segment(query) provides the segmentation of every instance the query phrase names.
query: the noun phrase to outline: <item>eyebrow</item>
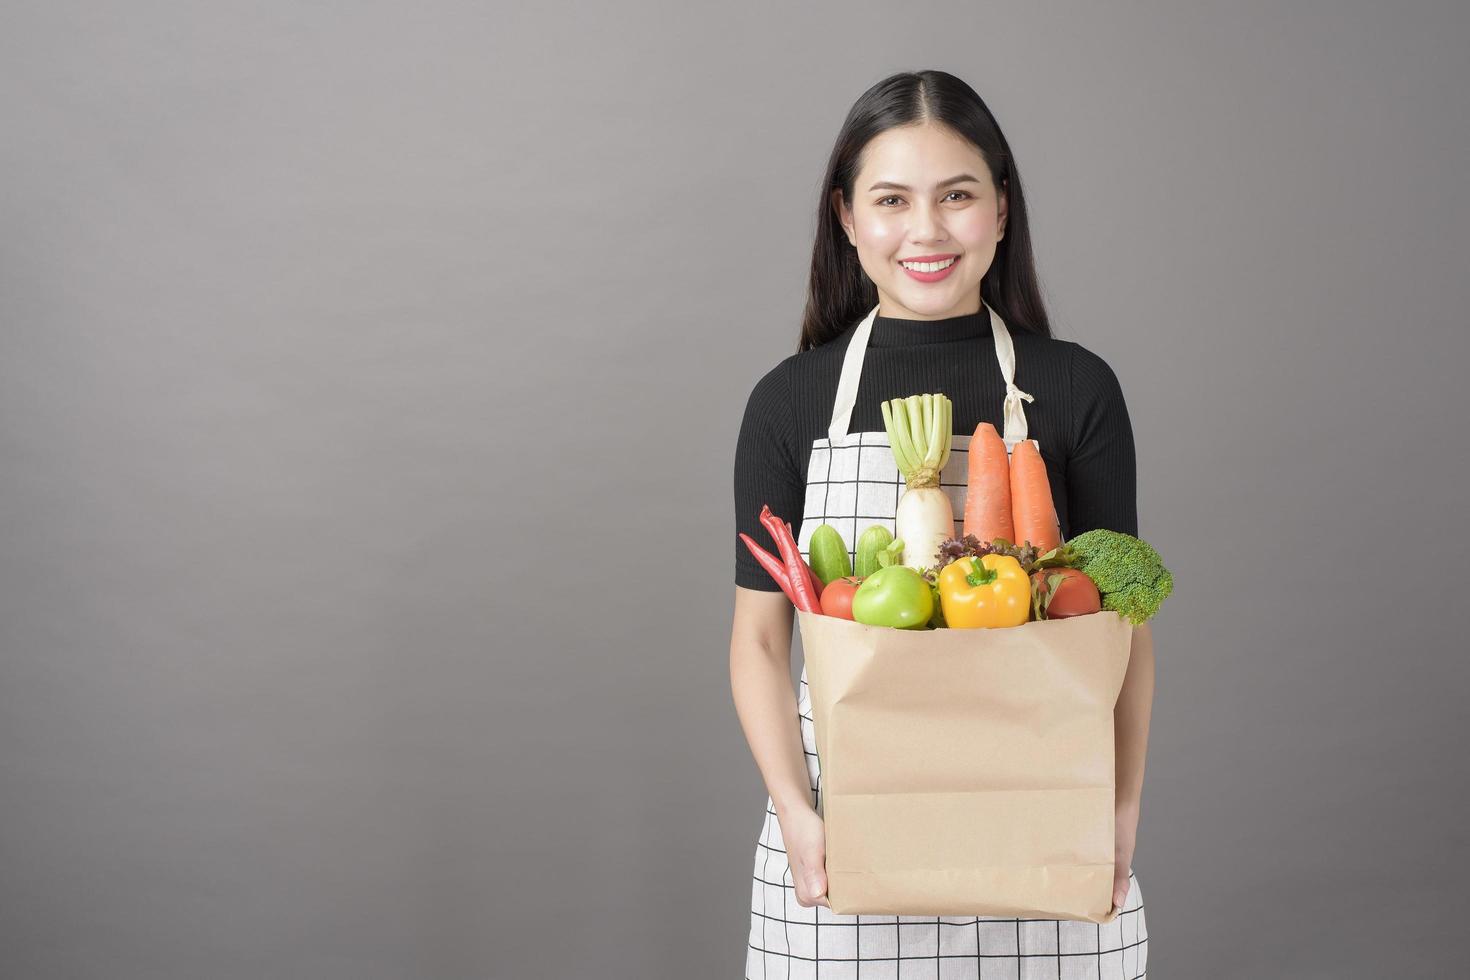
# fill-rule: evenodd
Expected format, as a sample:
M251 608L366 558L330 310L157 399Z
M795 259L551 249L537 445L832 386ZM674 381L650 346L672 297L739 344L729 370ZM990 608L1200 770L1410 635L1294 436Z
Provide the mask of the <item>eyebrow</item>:
M968 174L961 174L937 183L936 188L944 188L958 183L971 182L979 183L978 178ZM880 189L895 189L905 191L913 190L909 187L895 182L881 181L870 187L869 192Z

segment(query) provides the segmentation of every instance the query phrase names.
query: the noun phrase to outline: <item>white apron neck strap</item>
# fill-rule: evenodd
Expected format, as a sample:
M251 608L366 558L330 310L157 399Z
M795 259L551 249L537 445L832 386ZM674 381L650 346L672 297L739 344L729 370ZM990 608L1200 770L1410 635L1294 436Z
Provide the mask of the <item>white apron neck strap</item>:
M846 350L834 401L833 413L829 426L828 438L832 446L841 445L847 438L851 416L855 403L864 358L873 322L879 307L875 306L857 327Z
M855 404L862 367L873 323L879 309L876 305L857 326L845 353L834 402L833 412L828 431L829 443L834 446L842 444L848 436L851 416ZM1002 436L1008 451L1017 443L1026 439L1028 430L1022 403L1034 401L1032 396L1016 387L1014 382L1015 358L1013 343L1003 320L992 307L987 307L998 361L1006 386L1004 405L1004 426Z
M997 358L1006 387L1006 393L1003 405L1004 419L1002 437L1008 452L1018 443L1028 438L1028 428L1022 403L1034 401L1033 396L1019 389L1014 383L1015 359L1013 342L1002 318L990 307L990 319Z

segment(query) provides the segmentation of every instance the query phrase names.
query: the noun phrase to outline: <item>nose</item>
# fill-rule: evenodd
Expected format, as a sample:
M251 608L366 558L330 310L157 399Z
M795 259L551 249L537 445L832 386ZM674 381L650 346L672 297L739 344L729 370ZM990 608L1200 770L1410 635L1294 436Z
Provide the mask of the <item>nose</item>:
M910 234L914 243L944 240L947 236L942 218L942 214L933 202L921 201L911 211L912 218Z

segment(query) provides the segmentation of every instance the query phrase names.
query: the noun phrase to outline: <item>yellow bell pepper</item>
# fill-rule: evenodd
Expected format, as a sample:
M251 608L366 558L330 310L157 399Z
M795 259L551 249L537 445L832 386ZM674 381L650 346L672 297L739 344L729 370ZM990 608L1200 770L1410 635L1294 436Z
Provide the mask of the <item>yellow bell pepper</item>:
M982 556L960 558L941 569L938 578L938 590L945 622L949 628L1007 627L1020 625L1028 621L1031 610L1031 582L1018 560L1010 555L987 554Z

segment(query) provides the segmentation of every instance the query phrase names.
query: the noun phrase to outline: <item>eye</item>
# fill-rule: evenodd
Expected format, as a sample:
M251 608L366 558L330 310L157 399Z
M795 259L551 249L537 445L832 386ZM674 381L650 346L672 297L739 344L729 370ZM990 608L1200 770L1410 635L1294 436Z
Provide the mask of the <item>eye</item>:
M885 202L892 201L899 201L902 199L895 195L893 195L878 200L876 204L880 206L887 206ZM959 195L963 198L967 199L973 197L967 191L953 191L946 195L946 199L953 195Z

